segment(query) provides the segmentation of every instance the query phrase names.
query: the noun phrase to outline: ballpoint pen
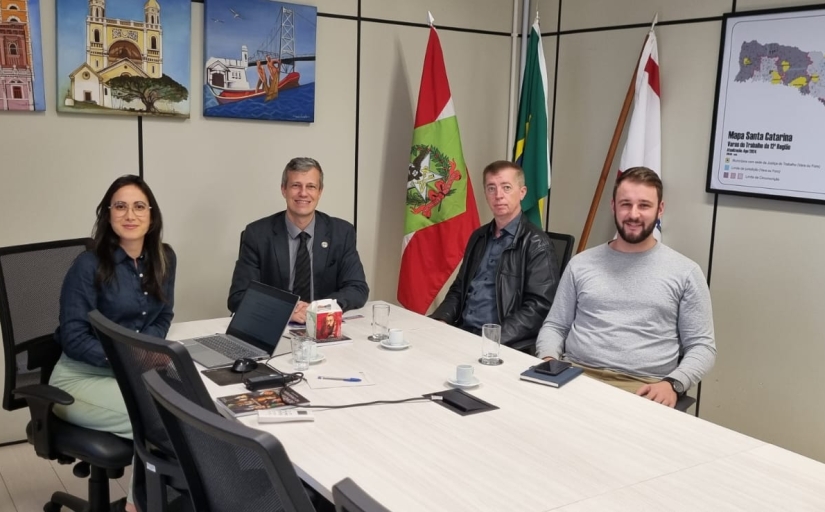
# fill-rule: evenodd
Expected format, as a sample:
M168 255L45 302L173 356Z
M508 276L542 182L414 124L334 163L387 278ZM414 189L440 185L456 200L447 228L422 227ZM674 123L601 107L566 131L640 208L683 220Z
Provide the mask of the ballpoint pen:
M318 379L333 380L335 380L347 382L361 382L360 378L351 378L334 377L318 376Z

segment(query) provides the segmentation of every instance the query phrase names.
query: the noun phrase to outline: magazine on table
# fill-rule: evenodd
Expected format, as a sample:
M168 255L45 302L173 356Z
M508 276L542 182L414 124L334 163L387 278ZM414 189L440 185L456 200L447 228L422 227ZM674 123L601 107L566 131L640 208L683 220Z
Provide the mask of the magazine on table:
M253 414L260 410L287 408L310 403L305 397L293 389L287 388L283 389L267 389L220 397L215 400L220 411L233 417L240 417Z

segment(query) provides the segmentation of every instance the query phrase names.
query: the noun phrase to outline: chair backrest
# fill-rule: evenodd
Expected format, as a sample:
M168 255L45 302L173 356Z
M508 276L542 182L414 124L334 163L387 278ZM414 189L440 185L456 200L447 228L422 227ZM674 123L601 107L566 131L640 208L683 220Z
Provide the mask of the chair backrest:
M389 510L376 501L353 481L349 478L345 478L333 486L333 499L336 512L389 512Z
M575 242L575 236L547 231L547 234L554 245L555 252L559 262L559 275L562 275L568 263L572 256L573 247Z
M75 239L0 248L0 325L2 332L5 360L5 378L2 407L8 411L26 407L26 401L13 396L12 390L29 384L46 383L61 353L60 345L54 340L54 333L59 324L59 299L64 278L77 256L92 246L92 238Z
M242 249L245 230L242 230L240 234L239 249L238 258L240 259Z
M153 445L161 448L170 456L174 453L157 411L142 381L142 374L151 369L159 369L163 375L181 394L212 413L217 414L216 406L210 397L190 356L182 344L139 333L116 324L96 310L89 313L89 320L102 344L123 395L133 428L134 442L146 446L147 441Z
M270 434L208 412L179 394L155 369L144 374L143 380L156 405L183 469L194 508L199 511L277 511L314 512L313 507L281 443Z

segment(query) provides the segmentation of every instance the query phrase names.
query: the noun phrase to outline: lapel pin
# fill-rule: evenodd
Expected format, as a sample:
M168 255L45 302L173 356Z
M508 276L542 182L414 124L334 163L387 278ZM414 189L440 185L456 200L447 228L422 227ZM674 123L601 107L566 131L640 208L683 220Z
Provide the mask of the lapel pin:
M328 242L324 241L321 244L322 248L327 248L328 246Z

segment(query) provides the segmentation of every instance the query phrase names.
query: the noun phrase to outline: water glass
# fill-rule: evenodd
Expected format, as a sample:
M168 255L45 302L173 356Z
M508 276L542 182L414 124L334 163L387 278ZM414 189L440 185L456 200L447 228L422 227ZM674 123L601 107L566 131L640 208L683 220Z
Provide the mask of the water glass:
M497 365L503 363L499 357L501 332L501 326L497 324L484 324L482 327L482 355L479 361L483 364L488 365Z
M299 336L293 338L291 341L293 367L297 371L303 371L308 369L312 356L312 352L316 342L312 338L305 336Z
M389 320L390 306L387 304L376 304L372 306L373 319L372 324L373 334L368 339L378 342L389 339Z

